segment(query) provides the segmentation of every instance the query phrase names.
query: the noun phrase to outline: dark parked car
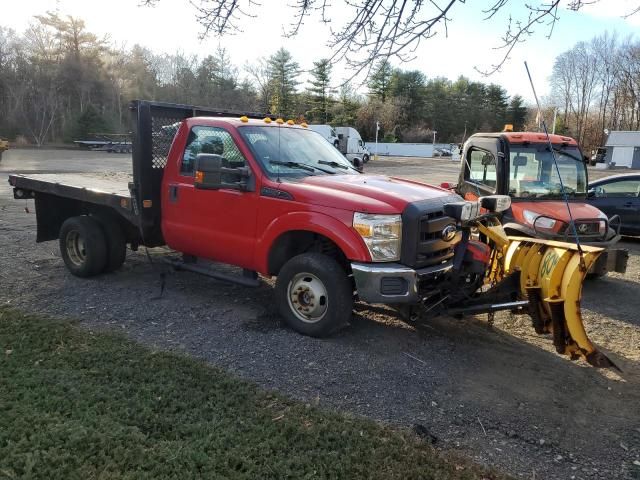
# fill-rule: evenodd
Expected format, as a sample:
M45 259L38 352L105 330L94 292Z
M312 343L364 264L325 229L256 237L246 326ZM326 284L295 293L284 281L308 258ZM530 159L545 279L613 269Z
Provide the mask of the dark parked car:
M596 180L590 183L588 194L589 201L608 216L619 215L621 220L621 233L625 235L640 235L640 174L623 174L608 177Z

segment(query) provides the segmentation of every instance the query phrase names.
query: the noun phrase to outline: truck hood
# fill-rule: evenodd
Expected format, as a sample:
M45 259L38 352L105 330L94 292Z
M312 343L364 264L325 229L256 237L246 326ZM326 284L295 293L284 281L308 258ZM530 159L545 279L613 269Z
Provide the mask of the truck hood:
M451 195L450 191L429 185L393 177L374 175L328 175L306 177L300 181L283 184L278 187L292 194L297 201L322 206L369 213L392 214L397 214L402 212L408 203Z
M570 220L566 205L564 201L537 201L533 202L523 201L512 202L512 212L516 220L521 223L527 224L523 217L523 211L528 210L538 214L560 220L568 223ZM584 219L592 219L603 218L603 213L597 208L592 205L582 202L569 202L571 213L575 220Z

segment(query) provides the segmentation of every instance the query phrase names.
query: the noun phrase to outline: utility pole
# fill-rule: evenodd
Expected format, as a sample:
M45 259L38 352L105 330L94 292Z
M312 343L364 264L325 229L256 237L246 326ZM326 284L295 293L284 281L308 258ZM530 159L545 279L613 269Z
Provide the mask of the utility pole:
M435 152L435 143L437 131L433 130L433 134L432 151L432 157Z
M375 142L375 147L374 160L378 161L378 133L380 129L379 123L380 122L376 121L376 125Z

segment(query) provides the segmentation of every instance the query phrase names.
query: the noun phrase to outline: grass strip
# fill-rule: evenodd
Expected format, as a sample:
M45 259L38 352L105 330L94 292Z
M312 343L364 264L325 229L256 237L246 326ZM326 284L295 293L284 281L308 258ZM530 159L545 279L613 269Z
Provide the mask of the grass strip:
M385 427L375 422L313 407L271 393L196 360L171 353L153 351L116 334L93 333L67 323L0 308L0 478L93 479L131 478L300 479L312 478L423 479L486 479L503 478L460 459L441 454L412 434Z

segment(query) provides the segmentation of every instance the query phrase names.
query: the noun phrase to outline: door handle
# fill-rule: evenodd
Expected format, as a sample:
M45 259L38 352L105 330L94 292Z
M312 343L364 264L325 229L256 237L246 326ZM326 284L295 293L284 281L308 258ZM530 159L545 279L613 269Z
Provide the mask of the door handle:
M169 201L172 203L176 203L178 199L178 185L169 185Z
M629 208L633 207L633 202L630 201L623 204L623 206L627 208Z

